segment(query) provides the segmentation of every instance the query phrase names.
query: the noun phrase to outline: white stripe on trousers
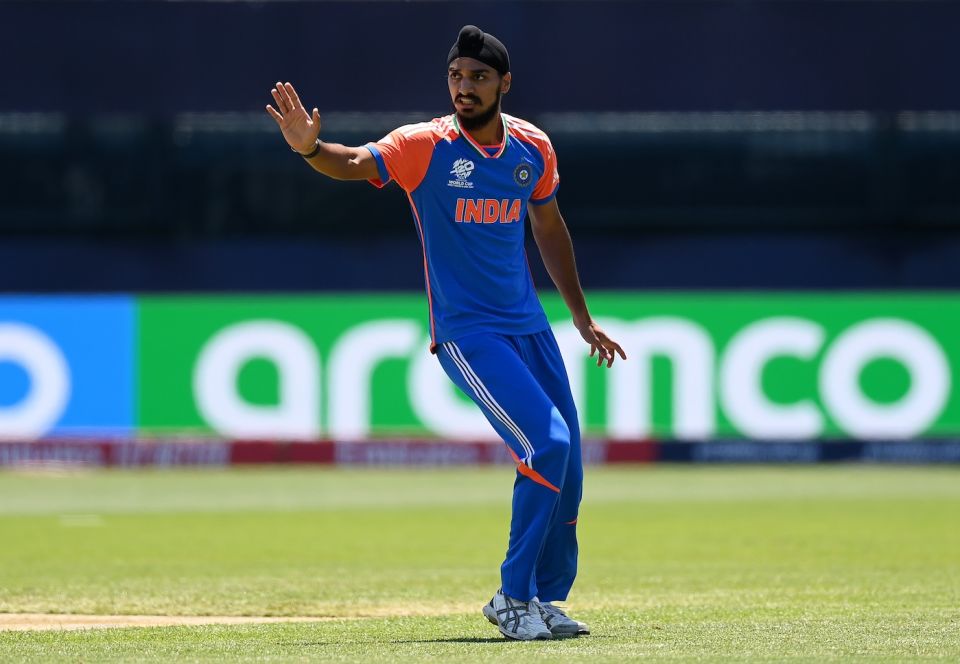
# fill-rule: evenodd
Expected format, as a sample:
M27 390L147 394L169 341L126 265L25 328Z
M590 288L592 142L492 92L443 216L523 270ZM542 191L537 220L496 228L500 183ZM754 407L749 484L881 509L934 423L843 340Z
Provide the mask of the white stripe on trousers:
M526 453L523 463L532 469L533 446L520 428L499 404L467 362L461 351L454 342L446 342L442 344L457 366L464 378L474 391L478 399L485 404L488 408L517 438Z
M469 375L464 376L469 382L472 375L474 388L479 387L481 394L477 394L481 399L486 396L485 401L494 413L516 436L527 453L527 465L532 467L533 446L519 427L499 404L469 364L464 355L455 342L448 342L454 352L452 356L455 361L459 360L459 366L465 368Z

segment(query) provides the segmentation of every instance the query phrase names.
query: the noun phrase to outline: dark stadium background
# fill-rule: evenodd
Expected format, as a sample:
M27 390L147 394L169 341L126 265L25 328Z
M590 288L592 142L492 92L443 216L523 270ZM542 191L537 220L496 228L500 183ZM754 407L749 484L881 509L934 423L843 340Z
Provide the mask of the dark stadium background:
M354 144L376 139L400 123L449 113L443 77L444 56L460 25L471 21L500 36L511 51L515 82L504 109L539 124L555 140L563 180L559 199L573 235L584 285L592 289L951 289L960 286L960 109L955 67L960 60L960 4L948 2L446 2L5 2L0 5L0 234L0 289L8 292L421 290L419 244L401 191L379 192L363 183L335 183L315 174L288 150L263 109L276 79L294 81L306 102L322 109L326 139ZM550 284L535 260L538 285Z

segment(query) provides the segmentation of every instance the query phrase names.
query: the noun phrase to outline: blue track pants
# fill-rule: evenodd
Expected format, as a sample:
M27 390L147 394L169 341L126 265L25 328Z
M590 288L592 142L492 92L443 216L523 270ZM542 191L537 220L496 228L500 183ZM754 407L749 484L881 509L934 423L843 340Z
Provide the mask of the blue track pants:
M560 601L566 598L576 576L578 551L576 527L583 475L578 417L561 356L552 331L548 329L535 334L512 336L490 333L479 333L441 344L437 354L444 371L480 408L507 445L517 464L518 470L514 486L509 545L501 570L503 593L525 602L536 596L542 601Z

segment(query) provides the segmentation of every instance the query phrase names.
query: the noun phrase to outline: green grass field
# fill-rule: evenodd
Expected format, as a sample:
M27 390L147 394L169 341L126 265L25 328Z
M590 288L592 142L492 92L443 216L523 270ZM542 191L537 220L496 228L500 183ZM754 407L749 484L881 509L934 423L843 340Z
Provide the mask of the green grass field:
M328 619L307 623L0 632L0 661L291 661L498 661L511 656L527 661L856 661L960 660L960 468L801 467L662 467L589 469L580 521L581 573L568 604L572 614L591 623L593 636L549 642L507 643L478 611L498 585L498 566L504 550L513 472L506 467L477 470L356 470L265 469L218 471L97 472L63 476L0 473L0 613L320 616Z

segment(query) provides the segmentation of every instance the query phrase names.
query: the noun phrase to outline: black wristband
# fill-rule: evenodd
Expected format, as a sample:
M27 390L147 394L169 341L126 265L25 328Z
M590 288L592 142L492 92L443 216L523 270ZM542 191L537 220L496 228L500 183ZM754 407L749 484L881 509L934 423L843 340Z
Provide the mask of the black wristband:
M294 150L296 152L305 159L310 159L316 156L319 152L321 148L321 142L318 137L315 142L313 149L308 153L304 154Z

